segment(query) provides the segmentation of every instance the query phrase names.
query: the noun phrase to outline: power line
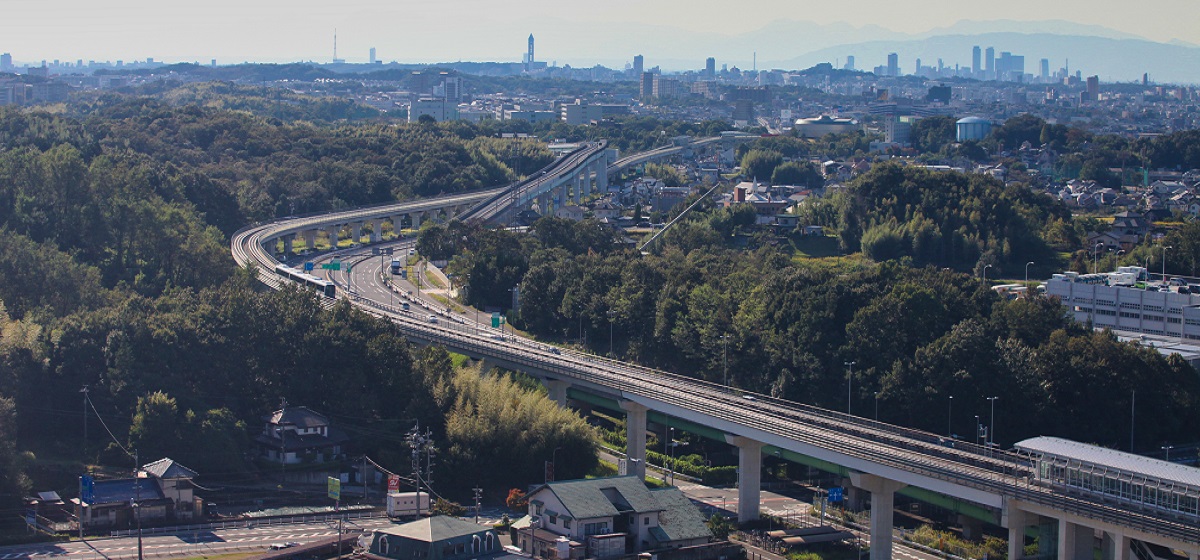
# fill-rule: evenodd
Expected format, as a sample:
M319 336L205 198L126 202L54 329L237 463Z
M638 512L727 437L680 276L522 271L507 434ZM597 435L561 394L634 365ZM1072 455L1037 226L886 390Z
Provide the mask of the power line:
M130 457L136 459L135 455L127 450L118 440L108 427L90 399L91 398L87 398L88 403L103 427L110 436L115 444Z

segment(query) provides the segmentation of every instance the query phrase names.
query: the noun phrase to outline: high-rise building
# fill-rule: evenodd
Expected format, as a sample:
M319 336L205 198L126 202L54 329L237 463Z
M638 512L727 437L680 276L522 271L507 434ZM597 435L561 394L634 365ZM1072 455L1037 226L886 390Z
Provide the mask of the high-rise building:
M981 56L982 58L981 48L977 45L972 48L972 71L973 75L978 76L981 70Z
M376 48L372 46L369 50L369 63L371 64L375 64L376 62Z
M442 85L443 96L448 102L452 102L456 104L462 99L462 89L463 85L461 76L452 76L446 75Z
M917 58L915 62L915 68L914 75L921 75L922 71L921 64L921 59Z
M707 77L711 79L711 78L715 77L716 70L715 67L715 57L710 57L706 59L705 73Z
M643 55L638 54L633 59L633 72L635 76L642 76L644 69L644 59Z
M641 75L640 98L645 99L652 97L653 95L654 74L649 72L644 72ZM640 56L636 58L640 58Z
M1094 75L1087 78L1086 84L1088 100L1091 101L1097 101L1099 93L1099 81L1098 76Z
M850 54L847 58L846 64L844 68L845 70L854 71L855 69L855 56Z
M1040 60L1040 77L1041 81L1045 82L1049 81L1050 76L1049 65L1049 59L1044 58Z
M887 75L892 76L899 76L899 70L898 57L897 53L890 53L887 58Z
M4 53L0 55L0 71L4 71L6 72L12 70L12 57L10 53Z
M652 96L659 99L664 99L677 97L679 93L679 80L663 78L660 74L651 74L652 78L651 86L652 88Z
M984 63L985 79L996 79L995 64L995 49L992 47L988 47L985 52Z

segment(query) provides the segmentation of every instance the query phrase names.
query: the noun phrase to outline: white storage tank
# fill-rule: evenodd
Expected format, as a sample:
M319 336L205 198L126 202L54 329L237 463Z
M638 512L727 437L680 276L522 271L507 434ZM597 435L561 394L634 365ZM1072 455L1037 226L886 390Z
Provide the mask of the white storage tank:
M956 142L977 141L984 139L990 132L992 124L989 120L978 117L967 117L956 121Z

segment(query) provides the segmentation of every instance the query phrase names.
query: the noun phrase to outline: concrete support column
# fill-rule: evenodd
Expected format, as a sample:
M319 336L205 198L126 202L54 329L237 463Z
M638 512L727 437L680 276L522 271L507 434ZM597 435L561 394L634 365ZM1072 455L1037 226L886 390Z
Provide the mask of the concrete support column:
M1130 560L1131 556L1131 545L1130 538L1119 533L1104 532L1102 539L1102 553L1101 558L1104 560Z
M727 443L737 446L739 451L738 484L738 522L747 522L759 520L761 481L762 457L763 443L745 437L725 435Z
M379 243L382 239L382 227L383 219L379 219L375 220L371 220L366 223L371 226L370 243Z
M648 408L640 404L630 401L622 401L621 406L626 412L627 436L627 446L626 453L629 463L629 469L628 474L634 474L644 480L645 476L646 442L647 413Z
M871 495L870 560L892 560L892 537L894 506L894 493L907 484L864 473L850 472L850 476L854 486L868 491Z
M582 185L577 181L575 181L571 189L573 193L573 200L575 205L578 206L582 204ZM564 183L564 188L566 188L566 185L570 185L570 183Z
M549 398L557 403L560 408L566 408L567 404L567 391L570 386L569 382L563 380L553 379L544 379L543 384L547 387Z
M1028 524L1028 519L1026 513L1014 505L1006 501L1002 509L1002 525L1008 528L1008 560L1019 560L1024 557L1025 530Z
M983 522L970 516L959 514L957 521L962 531L963 538L969 540L980 540L983 535Z
M326 229L331 249L336 249L338 242L338 236L343 226L338 226L328 226Z
M605 192L608 188L607 164L606 158L598 161L596 165L596 190L600 192Z
M419 230L422 217L424 213L414 213L409 215L411 223L411 229L415 230Z
M362 231L364 222L355 222L350 225L352 236L352 243L356 244L360 243L362 235Z
M1094 532L1091 528L1059 519L1059 526L1057 548L1057 560L1092 560L1094 555Z
M303 234L306 244L306 249L310 252L314 251L315 247L315 243L317 234L317 230L305 230Z
M393 231L395 236L399 237L403 228L402 220L404 216L400 215L390 216L390 219L393 225Z
M286 234L283 238L283 252L286 257L290 257L293 252L293 241L295 238L295 234Z

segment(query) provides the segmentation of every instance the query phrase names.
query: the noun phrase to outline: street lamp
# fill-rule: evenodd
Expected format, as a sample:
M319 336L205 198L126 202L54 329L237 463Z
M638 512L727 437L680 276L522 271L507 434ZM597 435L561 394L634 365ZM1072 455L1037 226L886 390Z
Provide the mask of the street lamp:
M1029 278L1029 267L1034 264L1036 264L1032 261L1030 261L1026 263L1025 268L1025 282L1026 288L1028 288Z
M721 337L723 344L723 386L729 386L728 379L727 356L727 343L729 336L728 334L722 334Z
M613 335L613 326L614 322L613 319L616 315L615 311L610 310L605 313L610 323L610 346L609 353L610 357L615 356L614 348Z
M952 408L954 395L950 395L948 398L948 436L953 440L952 423Z
M1102 242L1097 242L1093 249L1093 261L1094 259L1093 273L1098 273L1098 249L1104 245Z
M878 421L879 417L879 391L874 392L875 406L875 420Z
M990 443L994 445L996 441L994 429L995 423L995 402L1000 397L996 396L986 398L990 401L991 409L990 426L988 436Z
M982 425L980 423L980 416L975 414L976 437L975 445L979 445L981 433L981 429Z
M847 368L847 414L851 415L851 402L852 378L853 366L857 363L854 361L844 362L844 364Z
M987 264L983 267L982 272L982 283L986 285L986 279L987 269L992 267L994 265L990 264Z
M550 476L545 476L545 482L551 482L557 475L557 468L556 453L563 447L559 446L552 451L552 458L551 465L552 467L550 473L544 473L548 475L553 474L553 478Z
M1161 448L1164 452L1164 460L1169 462L1170 461L1169 454L1171 450L1174 446L1170 445L1166 445L1161 447Z
M1173 249L1173 246L1163 246L1162 273L1162 280L1165 285L1167 279L1165 274L1166 258L1166 251L1169 249Z

